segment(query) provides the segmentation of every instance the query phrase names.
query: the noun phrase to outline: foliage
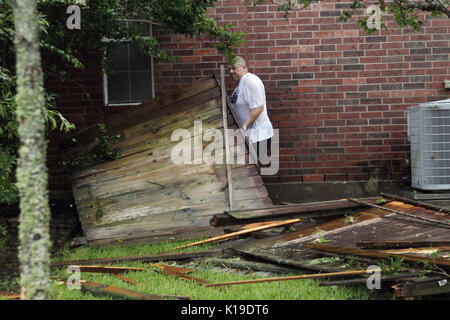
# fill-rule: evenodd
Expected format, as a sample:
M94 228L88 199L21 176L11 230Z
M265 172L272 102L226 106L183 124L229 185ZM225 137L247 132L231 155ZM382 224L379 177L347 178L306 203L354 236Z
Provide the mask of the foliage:
M69 60L81 50L80 42L87 48L101 56L105 70L106 68L106 58L114 42L125 39L135 44L144 52L162 61L176 61L165 51L160 49L158 40L146 31L149 24L155 25L164 30L170 30L177 34L188 36L208 35L210 40L214 41L214 47L221 52L230 60L235 58L230 46L237 46L244 41L242 32L231 32L232 25L219 26L215 20L206 16L207 9L213 6L217 0L173 0L169 1L151 0L87 0L85 5L81 7L82 26L80 30L68 30L65 19L60 19L61 15L67 17L66 10L67 6L76 2L72 0L62 0L44 1L39 1L41 12L45 13L48 21L53 21L46 35L49 44L56 48L61 48L69 55L64 59ZM109 39L113 41L99 41L102 39Z
M15 182L15 171L19 141L18 134L18 125L16 119L16 103L15 99L16 85L16 79L15 68L13 39L15 35L11 8L2 0L0 0L0 109L0 203L4 203L11 204L17 202L18 192ZM61 113L55 110L55 95L49 92L44 92L45 102L44 115L47 125L47 133L57 128L60 121L59 130L67 132L75 127L63 117ZM49 25L44 16L40 14L39 19L40 30L43 34L47 33ZM41 41L41 48L49 48L50 50L57 51L51 45ZM58 54L65 55L61 50Z
M118 142L121 136L117 134L113 135L108 135L108 131L105 124L101 123L97 125L102 133L102 135L96 139L97 144L91 151L92 158L99 162L103 162L111 160L117 160L120 156L120 151L111 149L110 146Z
M76 4L76 0L38 0L39 22L41 36L40 45L43 57L43 68L45 80L56 79L65 82L73 81L69 75L71 70L85 68L79 57L81 52L87 48L100 57L104 68L107 72L106 58L115 41L126 39L134 43L144 52L160 60L175 61L168 53L160 49L157 39L145 33L146 26L152 24L188 36L208 35L214 42L215 48L221 52L232 62L235 57L230 47L237 46L244 40L241 32L231 32L232 25L219 26L214 19L206 17L207 8L213 6L217 0L173 0L169 1L149 0L87 0L82 8L82 30L68 30L66 23L67 15L66 10L69 5ZM13 15L11 8L5 0L0 0L0 176L0 203L12 204L17 201L17 192L14 175L16 163L18 143L17 127L15 112L16 106L14 97L16 80L13 41L15 36ZM66 132L74 128L55 108L56 94L44 91L46 102L44 111L47 124L47 132L56 128ZM93 152L98 161L105 161L118 156L106 147L113 137L103 135L97 149ZM99 41L105 38L113 41Z
M418 12L430 12L432 17L445 15L450 18L450 12L449 8L450 2L449 0L426 0L422 1L400 0L393 0L387 7L385 1L386 0L378 0L377 4L381 11L385 13L387 9L392 14L399 27L410 27L417 31L419 31L424 22L418 15ZM286 19L291 11L300 8L302 9L307 7L313 2L320 2L320 0L283 0L279 6L278 10L283 11ZM366 4L365 4L359 0L354 0L350 7L350 11L343 9L340 20L345 22L349 20L358 9L366 8ZM369 17L367 16L358 20L357 24L363 28L367 34L370 34L377 30L368 26ZM256 5L264 3L267 0L243 0L248 5ZM386 25L382 23L380 27L386 29L387 29ZM370 5L374 3L371 1Z
M77 153L67 158L62 161L62 165L67 166L73 168L88 164L93 162L100 163L108 161L115 160L119 159L121 154L119 150L115 149L112 149L112 146L120 140L121 136L118 134L109 135L105 123L99 123L98 127L101 132L101 135L95 139L96 144L92 148L85 152ZM75 138L71 140L76 143L77 142Z

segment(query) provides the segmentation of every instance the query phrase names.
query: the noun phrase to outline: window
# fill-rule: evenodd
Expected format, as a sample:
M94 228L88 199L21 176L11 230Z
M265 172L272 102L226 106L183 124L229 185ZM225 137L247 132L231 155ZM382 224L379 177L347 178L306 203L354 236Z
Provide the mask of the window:
M129 41L125 40L113 43L108 56L108 66L109 72L104 74L104 94L105 106L124 105L137 105L144 101L154 98L153 58L145 54ZM151 35L151 25L146 23L140 23L138 27L144 31L143 35L147 36ZM108 38L102 41L110 41Z

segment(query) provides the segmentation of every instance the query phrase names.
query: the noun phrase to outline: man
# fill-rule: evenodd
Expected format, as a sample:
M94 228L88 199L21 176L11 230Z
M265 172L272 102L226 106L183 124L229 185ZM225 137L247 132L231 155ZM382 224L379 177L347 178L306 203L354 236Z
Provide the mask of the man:
M237 114L242 124L242 128L246 133L252 144L256 144L256 150L259 158L263 160L267 154L267 150L270 145L273 134L273 127L267 113L265 90L264 85L259 77L249 72L247 66L246 61L241 57L237 55L235 65L230 68L230 73L233 79L239 82L230 99L235 108Z

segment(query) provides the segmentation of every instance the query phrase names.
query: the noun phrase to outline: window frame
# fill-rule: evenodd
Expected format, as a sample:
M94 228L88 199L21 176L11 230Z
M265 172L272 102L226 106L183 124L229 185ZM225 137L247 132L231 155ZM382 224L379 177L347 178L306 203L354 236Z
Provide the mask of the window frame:
M109 103L108 86L108 74L105 72L103 72L103 85L104 105L105 107L124 106L136 106L141 104L144 102L139 102L117 103ZM150 69L152 86L151 91L152 89L152 95L150 99L155 99L154 67L154 61L153 56L150 56ZM103 37L101 41L104 42L132 43L130 39L125 38L118 40ZM150 23L150 35L152 35L152 24ZM150 39L152 36L144 36L143 39ZM130 80L127 85L129 86L131 85ZM128 51L128 58L130 54Z

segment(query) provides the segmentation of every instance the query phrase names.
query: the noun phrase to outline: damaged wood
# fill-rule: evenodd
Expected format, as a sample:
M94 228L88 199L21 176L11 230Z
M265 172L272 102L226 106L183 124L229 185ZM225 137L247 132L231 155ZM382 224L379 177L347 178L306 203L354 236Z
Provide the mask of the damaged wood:
M100 266L80 265L70 265L70 267L79 269L79 272L96 273L102 273L119 274L127 272L140 271L145 271L146 269L145 268L127 267L123 267L103 266L105 267Z
M384 193L380 193L380 195L386 198L394 200L401 201L405 203L411 204L425 208L437 211L437 212L441 212L450 213L450 209L423 202L395 195Z
M269 282L288 281L292 280L311 279L323 278L334 277L341 277L358 275L363 274L368 274L367 270L350 270L348 271L336 272L330 273L310 274L304 275L283 277L269 278L262 279L246 280L230 282L210 284L206 284L205 287L215 287L233 285L258 283ZM374 269L372 272L379 271L381 270Z
M223 128L225 140L225 154L226 164L227 182L228 192L229 206L230 210L234 210L234 196L232 178L232 174L230 160L231 162L229 139L228 131L227 114L226 96L225 85L225 72L224 65L221 65L220 69L221 73L221 81L220 85L221 89L222 107L223 115Z
M450 267L450 260L439 258L433 258L429 257L419 256L404 254L400 254L390 253L382 251L377 251L365 249L353 249L336 247L324 244L314 243L307 243L305 246L311 249L318 250L340 254L349 255L363 256L377 258L387 258L392 256L400 258L406 261L417 262L425 262L435 264L441 266Z
M344 200L339 200L302 204L295 204L275 206L263 208L226 211L223 213L213 215L210 224L214 226L222 226L226 225L247 223L253 221L257 221L271 219L286 218L296 216L306 218L310 218L340 215L344 214L344 210L361 208L362 204L357 204L346 199ZM367 198L363 199L369 202L374 202L381 198Z
M15 300L20 299L20 294L16 294L8 292L0 291L0 297L7 299Z
M131 279L120 274L113 274L115 277L124 281L130 283L134 285L140 285L140 283Z
M198 245L206 243L213 242L243 235L258 231L264 230L277 227L285 226L287 225L296 223L302 221L299 219L293 219L285 221L268 224L261 226L249 229L239 231L227 234L196 242L180 246L173 248L175 250Z
M150 264L154 267L156 267L160 269L164 274L184 279L185 280L191 281L195 282L199 284L204 284L208 282L207 280L191 276L188 276L188 274L193 272L196 270L192 269L184 268L173 266L164 265L156 264Z
M433 248L450 246L450 241L413 241L387 240L381 241L360 241L355 243L356 246L363 249L395 249L414 248L418 248L433 247Z
M282 274L290 274L303 273L305 272L298 269L285 267L274 263L266 263L254 262L242 260L237 260L214 258L209 259L204 262L211 264L224 267L231 268L235 268L245 270L259 271L275 273Z
M180 300L186 300L187 297L182 297L166 295L154 295L135 291L121 288L109 285L99 283L86 281L81 283L81 288L83 292L88 292L94 295L101 296L110 296L123 299L130 300L165 300L169 298Z
M420 296L442 294L450 293L450 278L446 277L426 277L422 279L415 278L408 280L408 279L400 282L391 287L394 289L394 297L400 297L407 298Z
M174 148L180 146L179 141L172 141L172 133L178 129L187 131L191 135L186 139L192 156L192 149L203 151L207 148L202 133L229 128L237 128L239 124L233 119L233 111L227 103L224 110L220 102L222 94L215 78L209 76L189 86L185 86L104 121L108 134L119 135L121 139L113 146L120 154L120 158L102 163L95 163L77 168L72 171L72 188L82 227L88 242L96 246L104 246L121 243L157 242L161 240L199 238L215 230L206 228L212 215L230 209L265 207L272 204L256 166L248 162L250 144L247 148L244 140L224 153L234 153L244 148L245 164L224 165L188 159L194 164L176 163L173 159ZM74 135L77 145L67 139L64 152L69 155L88 150L95 145L95 137L100 134L97 127L93 126ZM167 229L159 236L157 231ZM167 232L176 234L163 234Z
M361 285L366 285L369 278L370 277L364 276L360 276L362 277L352 279L333 281L328 281L320 282L320 286L338 286ZM418 274L408 273L404 273L406 274L386 275L381 275L380 278L380 283L385 286L394 283L400 279L415 277Z
M165 253L150 255L131 256L123 257L101 258L84 260L62 261L53 262L51 265L52 268L65 267L73 265L105 264L109 264L127 262L132 262L136 261L145 262L173 261L189 260L199 258L215 256L227 256L229 253L229 251L221 249L209 249L211 250L206 250L190 252L174 253Z
M195 271L194 269L188 268L184 268L175 266L156 264L150 264L151 266L159 268L159 269L165 273L170 274L179 274L186 275Z
M364 205L371 207L376 208L394 213L411 218L420 220L425 221L425 222L434 224L450 229L450 223L448 223L441 221L436 220L425 217L420 216L407 213L381 206L380 206L363 201L356 199L349 198L349 200L359 204Z

